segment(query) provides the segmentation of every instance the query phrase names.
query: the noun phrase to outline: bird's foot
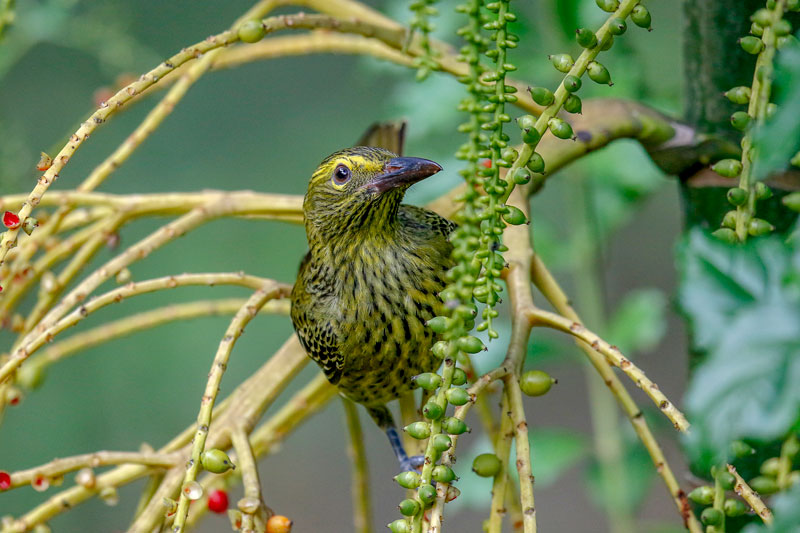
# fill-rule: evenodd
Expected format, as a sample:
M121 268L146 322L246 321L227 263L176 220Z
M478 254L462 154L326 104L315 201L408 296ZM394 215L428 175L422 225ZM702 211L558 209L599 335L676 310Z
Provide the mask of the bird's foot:
M421 469L425 462L425 455L414 455L416 456L406 457L404 459L400 459L400 467L402 472L409 471L416 471Z

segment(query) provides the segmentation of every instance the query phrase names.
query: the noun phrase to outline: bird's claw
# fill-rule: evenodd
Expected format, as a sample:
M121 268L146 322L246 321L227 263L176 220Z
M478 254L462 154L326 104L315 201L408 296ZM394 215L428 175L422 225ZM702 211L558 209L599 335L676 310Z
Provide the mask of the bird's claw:
M425 455L415 455L414 456L408 457L400 462L401 471L416 471L421 469L425 462Z

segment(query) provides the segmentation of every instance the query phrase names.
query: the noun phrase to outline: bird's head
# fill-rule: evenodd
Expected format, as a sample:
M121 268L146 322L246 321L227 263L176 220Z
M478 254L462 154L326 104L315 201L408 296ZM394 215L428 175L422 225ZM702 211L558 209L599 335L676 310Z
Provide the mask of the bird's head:
M362 230L377 232L391 227L396 222L396 214L405 192L411 185L441 170L441 166L430 160L411 157L400 157L390 151L380 148L359 146L338 151L326 158L312 175L304 202L304 211L309 238L314 237L327 240L351 236Z

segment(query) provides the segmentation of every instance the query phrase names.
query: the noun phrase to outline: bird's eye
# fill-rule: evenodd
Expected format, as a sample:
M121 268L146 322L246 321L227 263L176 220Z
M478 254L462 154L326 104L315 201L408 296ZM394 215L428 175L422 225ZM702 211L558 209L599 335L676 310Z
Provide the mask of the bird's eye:
M340 163L335 169L333 173L333 184L340 187L347 183L351 178L351 170L346 166Z

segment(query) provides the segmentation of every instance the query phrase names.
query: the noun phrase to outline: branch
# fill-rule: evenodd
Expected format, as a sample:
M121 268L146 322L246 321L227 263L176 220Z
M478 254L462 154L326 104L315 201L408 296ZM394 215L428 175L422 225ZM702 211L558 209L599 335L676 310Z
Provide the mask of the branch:
M728 472L734 476L735 480L734 491L737 495L741 496L762 520L767 526L772 525L773 521L773 516L771 511L764 503L759 496L745 481L739 474L733 465L726 464Z
M261 492L261 487L256 462L247 432L242 428L237 427L232 430L231 435L232 444L236 452L244 489L244 496L238 503L238 508L243 512L241 529L243 532L250 531L256 531L256 524L258 523L258 530L263 530L266 522L274 513L271 509L264 504Z
M369 533L373 531L369 484L369 473L362 430L356 405L346 398L342 399L350 440L348 448L348 454L352 463L352 492L354 528L357 533Z

